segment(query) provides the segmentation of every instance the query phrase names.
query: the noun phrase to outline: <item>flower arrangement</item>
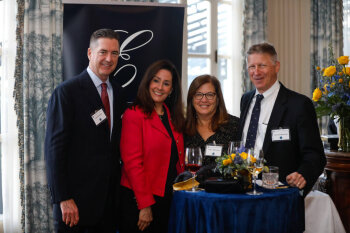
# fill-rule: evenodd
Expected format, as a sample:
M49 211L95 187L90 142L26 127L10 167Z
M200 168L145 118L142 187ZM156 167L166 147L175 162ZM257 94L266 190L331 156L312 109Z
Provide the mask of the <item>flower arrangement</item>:
M252 156L250 156L245 151L245 149L246 148L242 147L237 150L237 153L234 153L221 156L217 158L216 159L216 168L224 178L228 178L237 176L238 173L242 173L242 170L244 174L245 174L247 170L247 163L246 161L248 157L249 156L251 161L255 162L256 159Z
M316 67L319 79L318 86L314 91L312 99L315 104L315 109L318 117L325 116L329 116L341 124L340 134L342 138L340 140L339 145L342 150L347 151L347 147L350 147L350 80L350 67L348 66L349 62L349 56L341 56L337 59L335 59L331 46L329 50L330 56L330 63L328 67L321 69L320 67Z

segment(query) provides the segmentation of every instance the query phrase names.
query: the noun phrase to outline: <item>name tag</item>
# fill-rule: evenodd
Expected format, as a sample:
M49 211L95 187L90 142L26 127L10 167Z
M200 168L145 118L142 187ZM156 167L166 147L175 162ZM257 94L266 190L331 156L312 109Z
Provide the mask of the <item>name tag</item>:
M107 117L102 109L101 109L97 111L93 114L91 116L96 125L97 126L107 119Z
M276 129L271 131L272 137L272 142L279 141L289 141L290 139L290 133L289 129Z
M212 156L217 157L221 156L222 151L223 147L222 145L206 145L205 154L205 156Z

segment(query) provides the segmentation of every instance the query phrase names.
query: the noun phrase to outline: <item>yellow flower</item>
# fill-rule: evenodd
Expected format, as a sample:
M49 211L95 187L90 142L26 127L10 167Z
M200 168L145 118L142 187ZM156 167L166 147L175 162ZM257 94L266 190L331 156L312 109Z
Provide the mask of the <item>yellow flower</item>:
M330 85L331 88L333 88L335 84L333 81Z
M342 71L344 74L349 75L350 75L350 67L344 67Z
M337 81L339 81L339 83L343 83L343 79L341 78Z
M338 75L341 76L343 75L343 72L339 72Z
M320 70L320 67L318 66L315 68L318 70Z
M226 159L224 160L223 161L223 165L226 166L232 163L232 160L230 159Z
M246 152L242 152L240 155L244 161L245 159L246 161L248 154Z
M231 154L231 158L233 161L236 155L234 154L235 153Z
M329 84L325 84L323 88L324 88L324 90L323 94L326 95L328 94L328 89L327 89L329 86Z
M331 77L332 76L336 73L336 67L334 66L331 66L327 67L324 71L323 76Z
M344 65L348 64L349 62L349 56L342 56L338 58L338 60L339 64Z
M256 158L255 157L250 155L250 160L253 164L254 163L256 162Z
M322 93L320 89L318 88L316 88L313 93L313 97L312 100L316 102L322 97Z
M325 67L324 69L323 67L321 71L324 72L325 71Z

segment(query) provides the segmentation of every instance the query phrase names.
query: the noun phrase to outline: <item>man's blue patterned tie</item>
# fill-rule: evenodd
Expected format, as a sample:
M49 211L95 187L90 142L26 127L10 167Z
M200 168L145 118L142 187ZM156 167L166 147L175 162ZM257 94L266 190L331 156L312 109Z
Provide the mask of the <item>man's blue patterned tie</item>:
M256 101L252 111L250 122L247 134L245 148L254 148L256 140L256 136L257 132L258 124L260 114L261 104L261 100L265 97L261 94L258 94L256 97Z

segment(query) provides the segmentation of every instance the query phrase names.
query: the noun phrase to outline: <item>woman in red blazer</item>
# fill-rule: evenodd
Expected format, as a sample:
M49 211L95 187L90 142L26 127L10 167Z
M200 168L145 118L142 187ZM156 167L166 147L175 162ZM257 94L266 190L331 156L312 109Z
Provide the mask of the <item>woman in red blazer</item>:
M121 139L121 157L123 162L121 184L121 216L120 233L142 232L163 233L167 232L167 228L172 195L172 184L177 175L184 171L184 147L182 131L184 123L183 108L180 77L174 65L168 61L162 60L154 63L148 68L140 84L135 102L123 115Z

